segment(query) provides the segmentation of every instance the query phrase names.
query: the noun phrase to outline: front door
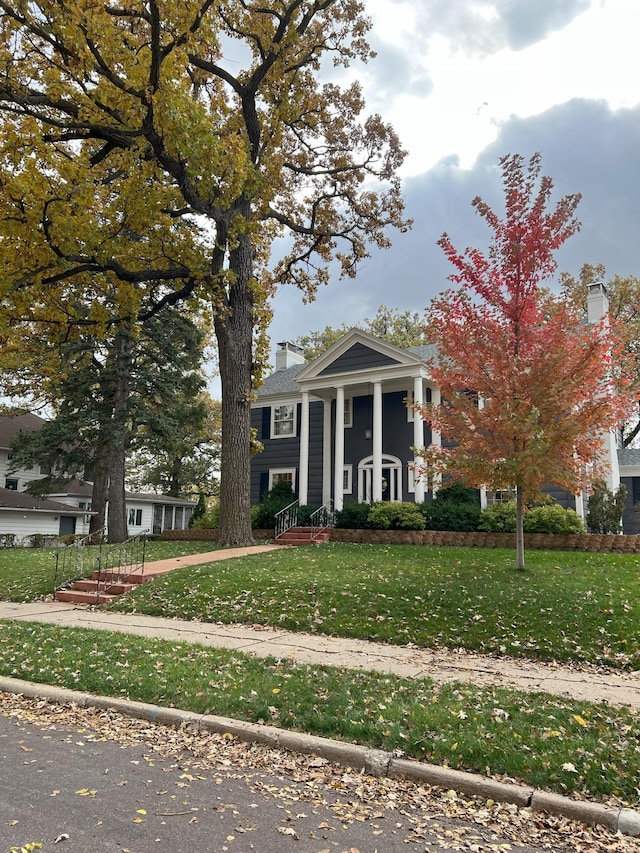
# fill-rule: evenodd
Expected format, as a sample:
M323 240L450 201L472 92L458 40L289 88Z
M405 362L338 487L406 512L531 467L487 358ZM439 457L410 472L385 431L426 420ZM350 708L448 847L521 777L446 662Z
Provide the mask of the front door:
M382 501L402 501L402 462L396 457L383 454L382 459ZM373 456L368 456L361 460L358 466L358 502L371 502L373 498Z
M76 530L76 516L60 516L59 536L75 534Z

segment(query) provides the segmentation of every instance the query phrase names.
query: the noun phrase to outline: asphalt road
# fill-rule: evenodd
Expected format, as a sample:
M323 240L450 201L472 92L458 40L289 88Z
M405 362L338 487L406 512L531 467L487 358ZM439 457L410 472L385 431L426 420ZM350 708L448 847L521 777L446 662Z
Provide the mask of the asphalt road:
M378 780L331 766L319 759L230 742L221 738L180 731L106 714L89 716L87 725L80 712L20 699L21 709L0 708L0 853L39 842L38 850L60 853L227 853L288 853L389 853L452 850L536 853L550 846L521 846L495 829L500 819L488 816L483 825L444 816L441 802L411 784L386 779Z

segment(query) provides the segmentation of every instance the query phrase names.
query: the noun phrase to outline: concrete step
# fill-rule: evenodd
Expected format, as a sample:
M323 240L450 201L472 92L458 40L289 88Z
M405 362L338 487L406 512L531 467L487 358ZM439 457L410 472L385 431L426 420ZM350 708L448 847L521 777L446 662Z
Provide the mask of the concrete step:
M64 589L58 591L55 596L56 600L65 602L81 604L104 604L114 600L119 597L115 595L101 593L99 594L73 589Z
M118 582L116 583L87 579L74 582L72 589L80 591L92 592L96 593L100 590L108 589L109 594L116 595L121 595L126 593L135 588L138 584Z
M107 571L100 572L96 571L91 575L91 580L104 582L106 580L108 583L121 582L134 585L143 583L150 578L140 573L123 573Z
M279 536L277 540L278 544L287 545L319 544L330 540L330 533L329 529L317 532L317 529L309 527L295 527L289 529Z

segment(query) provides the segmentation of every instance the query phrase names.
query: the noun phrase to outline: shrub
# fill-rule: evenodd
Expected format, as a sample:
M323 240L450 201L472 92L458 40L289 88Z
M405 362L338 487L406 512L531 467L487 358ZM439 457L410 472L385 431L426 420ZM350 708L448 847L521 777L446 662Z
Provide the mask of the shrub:
M205 516L206 510L206 499L204 493L200 491L198 500L188 523L189 529L199 526L197 522Z
M565 509L556 503L537 506L525 512L523 523L524 532L529 533L564 534L576 534L584 532L584 525L579 516L572 509ZM503 503L494 503L482 511L478 529L487 532L515 532L516 524L516 505L515 500Z
M515 501L492 503L487 508L481 511L478 526L478 530L486 532L515 532L516 526L516 505Z
M418 504L407 502L378 502L371 505L368 516L369 527L376 529L411 530L422 530L425 526L425 518Z
M189 526L190 529L214 529L218 527L219 521L219 502L216 501L215 503L207 507L204 513L194 521L192 516Z
M604 482L600 482L595 485L593 494L589 497L588 509L586 519L590 532L599 534L620 533L622 518L627 490L622 482L614 495Z
M275 528L275 517L277 513L295 501L295 495L290 483L284 480L279 480L272 488L264 494L261 502L255 514L255 528L267 530Z
M336 512L335 519L335 525L337 528L350 529L361 529L369 527L369 515L370 505L366 503L349 502L343 505L343 509Z
M585 528L582 520L573 509L565 509L558 504L549 504L534 507L525 514L523 522L524 531L528 533L574 534L583 533Z
M481 511L478 493L473 489L468 488L459 482L455 482L449 486L444 487L436 493L433 503L426 503L421 505L421 510L424 516L427 529L434 530L444 530L464 532L471 532L477 529Z

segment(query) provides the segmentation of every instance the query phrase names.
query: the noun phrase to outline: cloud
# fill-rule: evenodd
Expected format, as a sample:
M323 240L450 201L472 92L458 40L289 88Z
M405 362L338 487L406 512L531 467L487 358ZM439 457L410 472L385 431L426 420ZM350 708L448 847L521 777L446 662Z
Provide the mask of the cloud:
M489 0L434 0L420 5L417 11L418 29L424 39L436 35L440 35L450 40L458 50L473 56L489 55L505 48L520 50L542 40L550 33L564 28L578 15L589 9L592 0Z
M543 171L554 180L554 201L567 193L582 192L578 215L583 229L558 252L559 271L566 270L576 275L583 263L604 263L610 276L640 274L640 262L637 255L637 236L640 226L640 107L612 111L605 102L575 99L531 118L513 118L500 125L497 140L483 150L471 169L462 169L455 155L445 159L423 174L405 181L406 212L416 220L412 232L394 236L392 249L378 252L362 264L356 281L340 282L336 279L320 292L315 303L304 307L299 292L284 287L274 302L275 317L271 328L272 341L287 340L310 331L372 317L380 304L401 310L422 311L436 294L450 286L447 277L452 271L436 242L446 230L459 250L471 245L486 249L491 235L488 227L471 206L472 199L479 194L502 214L502 188L498 161L503 154L518 153L527 158L537 151L541 152Z

